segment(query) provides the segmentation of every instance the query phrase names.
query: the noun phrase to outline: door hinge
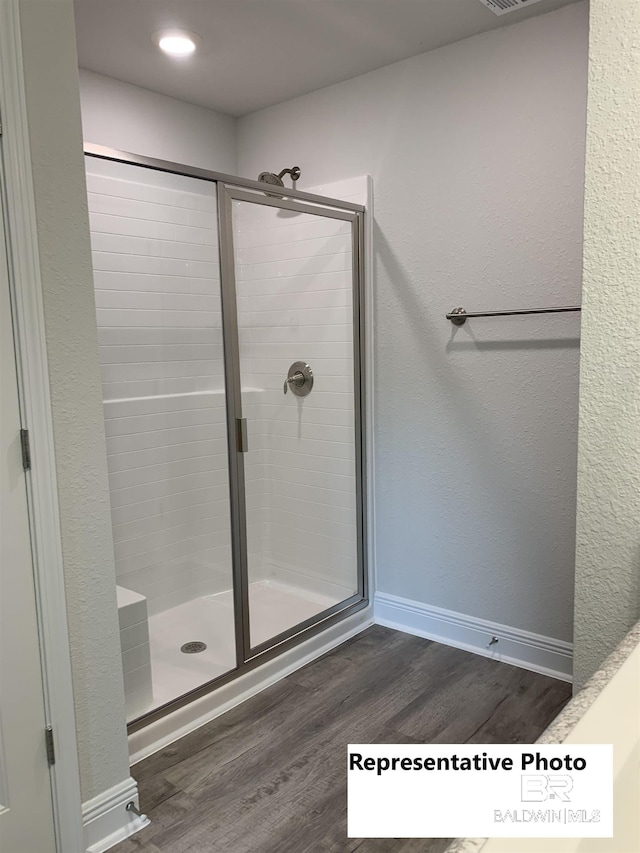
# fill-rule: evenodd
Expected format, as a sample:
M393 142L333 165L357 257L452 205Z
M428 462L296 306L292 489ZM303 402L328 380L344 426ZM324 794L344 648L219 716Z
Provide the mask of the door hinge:
M21 429L20 432L23 466L24 470L26 471L31 469L31 461L30 440L29 431L25 429Z
M45 735L46 749L48 764L51 766L55 764L55 748L54 743L53 730L52 726L48 725L45 729Z

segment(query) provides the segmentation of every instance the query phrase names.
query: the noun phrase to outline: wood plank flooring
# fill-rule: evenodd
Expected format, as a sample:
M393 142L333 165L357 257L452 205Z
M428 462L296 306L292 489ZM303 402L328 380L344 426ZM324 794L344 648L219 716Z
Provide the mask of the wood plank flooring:
M348 743L512 743L534 741L569 700L570 686L560 681L375 625L352 640L136 766L131 771L139 783L141 807L151 820L151 826L114 848L115 853L353 853L443 853L449 840L346 839L346 747Z

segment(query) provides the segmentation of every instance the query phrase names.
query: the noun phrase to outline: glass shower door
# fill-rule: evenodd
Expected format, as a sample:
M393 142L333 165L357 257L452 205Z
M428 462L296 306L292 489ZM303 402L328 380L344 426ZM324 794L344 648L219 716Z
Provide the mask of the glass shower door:
M366 606L363 432L362 205L296 192L296 198L260 184L87 144L85 150L97 321L127 720L133 730L248 670L264 655L273 655Z
M226 190L233 244L242 429L240 436L245 525L243 586L245 647L251 657L362 597L361 525L359 369L358 347L359 289L354 247L358 248L356 214L238 190Z
M123 667L128 721L138 718L237 668L232 560L225 377L223 351L216 184L131 164L88 157L86 165L98 330Z

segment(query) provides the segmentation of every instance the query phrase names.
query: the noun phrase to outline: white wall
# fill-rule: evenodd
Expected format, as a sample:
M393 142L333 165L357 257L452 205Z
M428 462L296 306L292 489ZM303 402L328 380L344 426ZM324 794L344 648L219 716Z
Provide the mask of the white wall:
M591 0L585 213L584 280L581 368L575 622L576 626L576 682L582 685L640 616L640 230L637 223L640 206L640 176L637 165L640 148L640 55L637 48L640 29L640 5L634 0Z
M109 500L100 387L85 182L82 153L73 8L71 1L23 0L20 8L27 105L45 318L56 463L82 795L85 802L129 778L123 684L116 604L113 548L109 515Z
M378 590L563 640L572 637L579 321L576 315L473 321L457 331L444 319L445 312L459 305L472 309L572 304L580 301L588 6L583 3L434 51L257 113L239 120L239 171L246 176L296 163L303 167L299 188L370 172L375 188L376 461Z
M83 132L85 141L145 156L158 158L230 174L237 174L235 119L215 112L89 71L80 69Z

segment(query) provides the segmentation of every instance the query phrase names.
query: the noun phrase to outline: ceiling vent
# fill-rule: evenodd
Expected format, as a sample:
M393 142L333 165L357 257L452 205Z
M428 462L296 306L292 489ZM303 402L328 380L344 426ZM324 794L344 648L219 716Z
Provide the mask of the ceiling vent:
M534 4L535 3L540 2L540 0L481 0L479 1L497 15L503 15Z

